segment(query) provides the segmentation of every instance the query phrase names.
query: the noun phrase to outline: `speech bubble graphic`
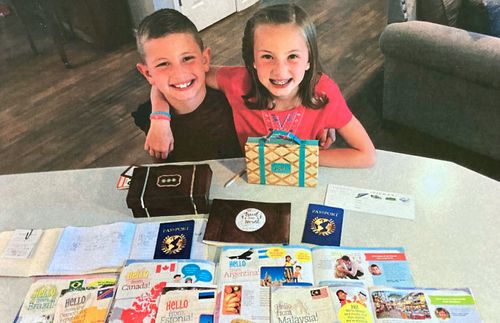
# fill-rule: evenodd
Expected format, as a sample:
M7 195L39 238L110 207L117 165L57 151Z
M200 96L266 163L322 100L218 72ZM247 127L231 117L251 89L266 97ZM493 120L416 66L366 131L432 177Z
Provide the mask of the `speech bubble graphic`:
M182 273L184 276L185 279L188 276L195 276L196 274L200 269L199 265L195 264L188 264L182 268Z
M195 264L188 264L182 268L182 273L184 276L184 278L189 277L195 277L195 283L198 282L209 282L213 280L213 277L209 270L201 269L199 265Z

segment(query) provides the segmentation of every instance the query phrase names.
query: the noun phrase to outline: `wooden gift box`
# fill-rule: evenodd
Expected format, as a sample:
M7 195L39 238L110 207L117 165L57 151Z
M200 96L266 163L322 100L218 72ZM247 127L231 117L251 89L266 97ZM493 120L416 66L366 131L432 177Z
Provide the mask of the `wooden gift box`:
M139 167L134 169L128 193L126 200L128 208L132 210L134 217L143 217L192 214L206 214L209 210L209 193L212 175L212 171L208 164L192 164L188 165L169 165L145 167Z

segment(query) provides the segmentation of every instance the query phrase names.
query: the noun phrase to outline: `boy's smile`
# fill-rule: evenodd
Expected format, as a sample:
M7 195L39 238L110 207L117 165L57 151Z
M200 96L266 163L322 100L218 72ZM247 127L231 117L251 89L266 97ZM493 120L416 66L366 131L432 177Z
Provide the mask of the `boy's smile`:
M156 86L163 94L178 114L188 113L196 109L205 97L206 93L205 78L205 74L208 70L210 57L208 48L202 51L192 35L187 33L174 33L163 37L147 40L144 44L145 64L137 64L137 68L144 75L151 85Z
M291 102L295 102L300 84L304 77L305 73L309 68L309 56L308 49L305 38L296 24L263 24L257 26L254 33L254 56L255 60L254 65L260 82L269 91L276 101L278 110L280 105L285 106Z
M183 83L176 84L172 84L171 86L177 89L186 89L191 86L194 82L194 80L191 80L191 81Z

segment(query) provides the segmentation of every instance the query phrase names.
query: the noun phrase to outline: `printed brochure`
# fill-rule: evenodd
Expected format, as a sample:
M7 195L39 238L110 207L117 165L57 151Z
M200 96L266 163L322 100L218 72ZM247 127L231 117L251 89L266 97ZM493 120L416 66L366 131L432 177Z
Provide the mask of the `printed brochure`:
M199 287L195 288L169 287L165 287L159 300L158 311L156 318L156 323L175 323L179 322L188 323L213 323L213 320L216 302L216 288L203 288Z
M113 287L117 282L117 274L112 273L106 274L99 274L76 276L38 277L31 285L25 297L24 302L21 308L16 323L39 322L53 322L56 312L56 306L63 293L70 291L97 289L105 286L107 288ZM111 301L113 295L111 293Z
M415 322L415 320L429 322L447 322L451 323L482 322L479 315L471 290L467 288L459 289L408 288L398 288L374 287L369 289L375 313L376 322L388 323L397 322Z
M155 318L158 312L158 301L162 292L165 287L210 287L215 288L214 282L215 270L215 263L204 260L183 260L178 260L136 261L130 260L123 269L118 282L116 295L115 299L108 322L112 323L119 322L140 322L149 321Z
M459 323L481 322L471 291L467 289L398 288L372 286L368 288L357 286L343 285L342 284L326 287L272 287L271 292L271 322L275 323L316 322L350 323L371 323L436 322L452 322Z
M301 245L290 246L248 247L238 246L224 247L221 252L218 271L219 300L217 314L218 322L231 322L236 319L248 320L254 322L269 322L270 294L269 287L296 286L322 286L334 284L363 287L381 283L390 286L413 287L413 281L403 248L360 248L338 247L317 247L311 248Z

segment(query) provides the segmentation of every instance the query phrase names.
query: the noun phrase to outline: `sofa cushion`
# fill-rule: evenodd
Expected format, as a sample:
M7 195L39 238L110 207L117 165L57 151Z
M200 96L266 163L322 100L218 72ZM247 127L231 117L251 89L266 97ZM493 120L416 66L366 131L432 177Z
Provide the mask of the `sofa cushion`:
M459 28L469 31L482 34L490 35L491 31L490 29L489 16L485 4L483 0L463 0L458 20L458 24Z
M456 27L458 26L458 20L460 8L462 0L417 0L417 19L449 26Z
M497 37L500 37L500 0L483 0L484 3L489 16L490 28L490 35Z

